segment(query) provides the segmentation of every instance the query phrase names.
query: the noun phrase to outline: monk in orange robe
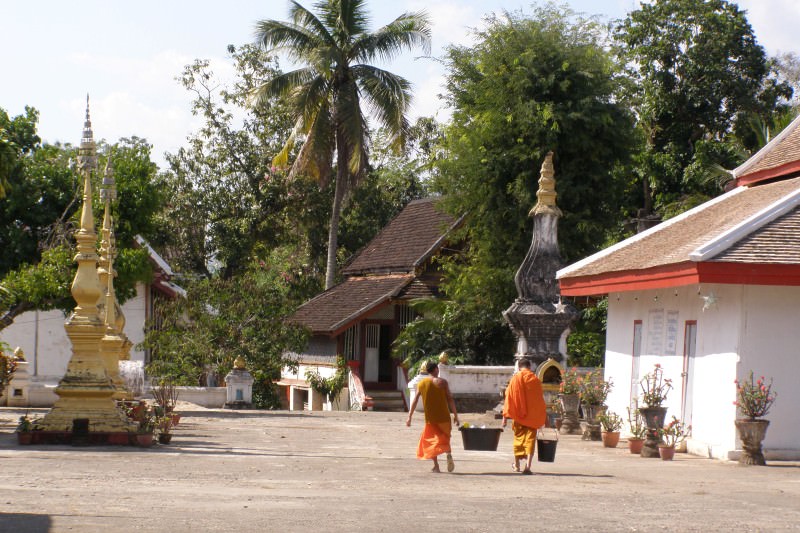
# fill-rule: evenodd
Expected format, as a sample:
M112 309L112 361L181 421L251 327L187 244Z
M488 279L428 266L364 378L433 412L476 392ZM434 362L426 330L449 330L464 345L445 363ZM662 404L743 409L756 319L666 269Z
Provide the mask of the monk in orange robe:
M420 381L417 386L417 391L411 405L406 423L409 427L418 402L422 397L425 420L425 425L418 444L417 457L424 460L431 459L434 465L431 472L440 472L438 456L442 454L446 454L448 472L453 472L454 466L450 444L451 430L450 415L453 414L453 425L458 425L458 417L452 395L447 381L439 376L438 363L429 360L426 364L426 369L430 377Z
M512 378L506 387L502 426L506 427L508 417L513 420L512 428L514 433L514 440L513 444L514 458L513 469L518 472L520 459L526 460L526 464L523 474L532 474L531 467L536 439L537 430L545 424L546 416L546 408L541 381L531 370L531 362L526 359L521 359L518 364L519 370Z

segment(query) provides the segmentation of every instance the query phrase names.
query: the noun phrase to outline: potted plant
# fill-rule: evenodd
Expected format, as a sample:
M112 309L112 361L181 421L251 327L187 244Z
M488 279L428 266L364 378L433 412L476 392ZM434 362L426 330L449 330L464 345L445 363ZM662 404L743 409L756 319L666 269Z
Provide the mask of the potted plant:
M171 415L177 403L178 397L178 393L177 389L172 381L168 379L161 379L156 387L152 389L152 393L157 405L161 407L165 415Z
M628 438L628 443L629 451L633 454L640 454L643 446L647 430L645 423L640 413L639 413L638 404L635 409L627 408L628 416L628 424L630 435Z
M612 383L602 379L602 369L598 368L590 372L580 380L580 394L581 402L587 427L583 435L583 440L595 440L599 441L602 439L600 425L598 417L605 409L604 403L612 387Z
M559 431L564 434L577 434L581 432L579 420L580 395L580 385L581 379L575 366L562 373L562 380L559 389L558 398L562 413L562 424Z
M137 428L136 439L138 445L144 447L148 447L152 445L156 424L155 417L153 411L148 409L141 413L140 415Z
M27 445L32 443L32 432L34 428L34 421L30 419L27 414L20 417L16 430L19 445Z
M642 393L641 397L644 407L639 407L639 412L642 416L647 427L646 438L641 453L642 457L650 458L659 457L658 445L661 441L658 435L660 429L664 426L667 408L663 406L672 387L672 380L664 378L663 369L660 364L655 364L653 371L645 375L640 382Z
M620 431L623 425L623 418L611 411L600 414L598 418L602 428L601 436L602 436L603 447L615 448L619 442L620 436Z
M664 460L672 460L675 453L675 446L684 440L691 430L690 426L688 427L681 421L677 417L673 416L671 421L666 425L659 429L658 433L661 441L658 445L659 456Z
M173 425L171 416L163 416L156 419L156 426L158 430L158 439L159 443L164 444L170 444L172 436L171 429Z
M774 402L776 394L772 389L772 378L767 385L764 375L754 381L754 373L750 370L748 380L744 381L735 380L737 391L737 399L734 403L744 418L736 418L735 423L739 437L742 442L742 452L739 458L739 463L754 465L765 465L766 463L762 450L762 442L765 437L769 422L760 418L766 415Z

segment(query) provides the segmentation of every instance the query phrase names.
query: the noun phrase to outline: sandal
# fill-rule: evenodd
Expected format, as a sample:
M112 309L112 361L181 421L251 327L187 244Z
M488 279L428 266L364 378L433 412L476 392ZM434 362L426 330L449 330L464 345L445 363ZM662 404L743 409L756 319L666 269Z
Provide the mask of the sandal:
M531 475L534 473L531 470L526 468L526 469L522 471L522 474L525 475Z
M454 466L454 461L451 454L447 452L447 471L449 472L453 472L454 470L455 464Z

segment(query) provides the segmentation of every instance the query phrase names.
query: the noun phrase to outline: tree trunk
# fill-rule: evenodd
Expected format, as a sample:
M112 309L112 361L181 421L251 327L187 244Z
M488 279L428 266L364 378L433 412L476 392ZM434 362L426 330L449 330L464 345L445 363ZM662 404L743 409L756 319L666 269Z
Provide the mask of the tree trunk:
M337 172L334 197L329 227L328 247L326 273L325 289L327 290L334 285L336 275L338 240L338 231L341 208L347 187L348 159L345 145L341 138L340 133L337 132Z
M11 325L17 316L29 310L33 309L33 306L26 302L20 302L20 303L13 305L4 313L0 317L0 331Z

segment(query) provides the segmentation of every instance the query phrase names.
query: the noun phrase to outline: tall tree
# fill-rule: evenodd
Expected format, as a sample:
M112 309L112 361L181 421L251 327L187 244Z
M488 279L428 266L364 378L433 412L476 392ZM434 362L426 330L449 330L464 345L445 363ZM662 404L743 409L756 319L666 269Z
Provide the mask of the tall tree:
M623 192L614 170L625 163L632 146L632 116L618 100L622 80L614 60L605 49L607 32L599 23L579 17L567 9L550 4L534 10L533 14L509 13L489 18L474 47L452 47L448 52L447 102L453 110L452 122L445 130L443 149L431 187L445 195L445 206L455 215L468 214L461 233L469 244L464 254L445 266L447 308L433 310L435 325L417 328L419 353L447 344L467 361L505 362L513 355L512 337L500 314L516 297L513 278L531 242L532 220L527 213L534 203L541 163L548 150L554 150L559 207L564 214L558 227L563 259L572 261L600 248L616 225Z
M334 153L336 157L335 191L330 216L325 286L329 289L335 282L339 221L343 200L368 170L369 133L367 115L363 109L363 99L381 125L391 136L394 146L399 148L404 144L408 126L406 115L411 99L409 81L369 63L375 60L390 60L404 50L420 46L427 51L430 47L430 27L425 13L405 13L374 32L369 31L365 0L326 0L315 3L316 15L295 1L290 4L290 21L262 20L257 23L257 40L265 49L285 52L294 61L304 65L300 69L278 75L261 85L254 93L255 106L277 96L289 96L296 127L274 162L279 166L286 166L295 143L300 137L304 141L292 165L290 174L307 173L325 184L331 177Z
M700 142L720 143L730 131L747 129L753 115L768 120L781 99L791 96L790 86L774 79L763 49L758 43L744 12L734 4L723 0L656 0L632 11L615 32L624 58L632 64L637 82L634 96L635 106L646 147L639 158L638 171L642 183L643 209L648 214L654 209L660 209L684 195L693 192L712 194L718 191L705 189L684 171L692 164ZM716 151L705 146L705 155Z

